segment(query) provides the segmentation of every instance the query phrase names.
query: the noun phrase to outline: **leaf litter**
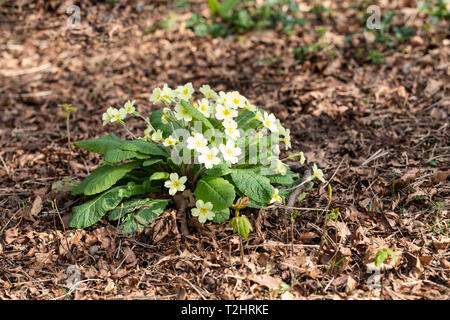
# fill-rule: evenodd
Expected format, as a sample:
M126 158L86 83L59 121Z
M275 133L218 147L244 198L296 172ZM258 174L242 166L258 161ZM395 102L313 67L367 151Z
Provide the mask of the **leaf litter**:
M384 52L384 65L376 66L354 57L355 52L374 40L367 34L356 34L349 43L343 39L358 21L347 0L334 4L330 16L335 26L313 19L312 26L326 28L325 38L334 54L326 50L303 62L294 60L293 49L315 39L307 27L297 27L290 36L278 30L248 32L238 38L199 38L184 25L191 15L189 8L176 9L163 2L142 1L140 7L132 1L118 5L87 1L80 29L66 30L65 1L3 1L0 11L9 22L1 22L2 52L0 56L0 103L4 111L0 117L0 299L444 299L449 299L449 253L448 204L450 191L449 176L449 65L450 45L440 25L432 26L429 32L422 31L425 21L420 15L412 22L419 32L399 50ZM323 210L330 199L313 188L296 206L320 210L300 211L288 226L282 208L246 213L256 229L245 242L244 264L239 259L239 241L226 224L198 226L191 218L189 236L181 237L177 232L175 211L169 209L138 235L124 235L105 220L85 230L65 229L50 202L55 200L63 222L70 218L71 210L80 200L69 195L65 188L96 168L99 158L94 154L67 148L64 112L57 107L59 103L70 103L79 109L71 117L71 140L77 141L104 135L100 116L108 106L120 104L132 96L143 111L151 111L149 99L152 89L165 83L173 86L190 81L196 86L209 82L217 90L239 90L255 104L275 113L291 127L293 152L303 151L309 161L318 163L329 180L344 157L348 158L330 181L333 191L329 209L340 208L337 220L326 219ZM168 29L144 32L172 10L178 11L178 23ZM374 261L377 251L390 248L398 259L388 259L376 267ZM405 1L392 1L389 9L403 12L406 6ZM207 9L202 1L191 1L192 8ZM144 129L136 121L132 129L141 133ZM118 137L127 135L116 128Z

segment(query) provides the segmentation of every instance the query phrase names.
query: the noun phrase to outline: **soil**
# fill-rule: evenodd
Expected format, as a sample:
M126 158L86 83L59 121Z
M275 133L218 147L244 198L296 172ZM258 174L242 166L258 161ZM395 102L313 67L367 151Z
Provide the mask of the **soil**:
M430 25L427 14L416 11L416 1L390 1L382 9L396 11L396 24L409 23L416 31L415 35L391 49L373 43L371 34L363 31L358 10L350 8L351 1L330 2L331 12L322 17L310 14L306 26L297 26L290 35L278 29L249 32L225 38L199 37L184 25L195 10L209 16L206 1L192 1L190 6L177 9L177 1L120 1L114 4L103 1L82 1L79 28L68 29L67 7L75 1L41 1L19 0L0 3L0 269L0 299L449 299L450 254L448 206L450 198L449 129L450 48L448 20ZM85 230L64 229L62 221L70 220L71 208L85 200L63 191L65 183L81 180L98 165L101 156L68 146L65 112L57 105L67 103L78 109L70 115L70 134L72 142L101 136L111 132L125 139L128 134L116 125L102 126L102 113L110 106L119 106L134 98L141 114L160 108L149 101L153 89L166 83L173 88L191 81L196 88L208 83L214 90L237 90L254 104L274 113L291 131L293 152L304 151L308 164L317 163L333 191L330 201L328 186L316 184L296 206L298 214L291 220L283 208L246 212L255 230L244 242L244 262L240 259L239 239L227 224L189 224L190 235L182 238L176 226L176 211L170 208L139 234L121 235L115 226L104 220ZM317 41L327 45L303 61L295 60L293 49ZM371 45L382 53L384 64L376 65L357 54ZM177 14L178 23L167 29L149 30L171 12ZM374 263L376 253L388 247L396 254L378 267ZM140 121L130 121L131 130L139 135L145 129ZM327 209L339 209L338 219L326 218ZM314 1L297 1L306 11ZM318 27L327 30L323 38L316 37Z

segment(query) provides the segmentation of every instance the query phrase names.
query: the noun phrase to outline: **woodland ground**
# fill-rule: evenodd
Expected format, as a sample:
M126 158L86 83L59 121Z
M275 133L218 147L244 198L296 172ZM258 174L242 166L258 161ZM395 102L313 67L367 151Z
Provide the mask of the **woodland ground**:
M291 35L278 30L254 31L226 38L200 37L184 26L194 10L209 15L205 1L190 1L192 6L176 9L173 1L150 1L109 4L102 1L83 1L81 7L81 29L68 30L65 10L71 1L20 1L0 1L0 299L363 299L448 299L450 262L448 205L450 197L449 92L450 83L448 21L424 29L428 16L420 12L411 22L416 34L392 50L380 48L385 63L374 65L356 53L372 43L371 35L362 33L359 11L348 7L357 1L322 1L323 5L333 9L322 18L307 14L308 25L296 27ZM301 210L292 223L281 209L247 213L255 229L245 242L245 263L240 262L238 238L226 224L208 224L201 230L192 229L191 237L179 240L173 210L168 210L139 235L123 235L105 220L85 230L64 230L50 201L54 200L63 219L70 217L72 207L84 200L57 190L55 183L70 179L78 182L98 165L99 156L76 149L69 151L67 144L65 114L57 105L68 102L79 109L71 115L71 139L76 141L100 136L110 132L126 138L126 133L116 126L102 127L101 116L108 106L121 106L127 99L136 99L138 108L143 114L157 108L148 101L153 88L166 83L173 87L191 81L196 88L209 83L214 90L238 90L255 104L276 114L292 131L293 152L304 151L309 163L317 163L332 186L333 196L329 204L326 188L315 186L297 206L315 210ZM317 41L316 28L325 28L326 34L319 40L329 45L301 62L294 58L293 48ZM402 25L416 10L416 1L390 1L382 8L396 11L395 23ZM379 276L374 277L374 255L382 248L392 248L398 260L388 259ZM171 12L177 13L178 22L169 29L148 30ZM67 284L74 265L78 268L81 282L72 290ZM338 220L325 219L325 208L340 208ZM134 122L135 132L143 132L141 122ZM306 12L311 6L299 1Z

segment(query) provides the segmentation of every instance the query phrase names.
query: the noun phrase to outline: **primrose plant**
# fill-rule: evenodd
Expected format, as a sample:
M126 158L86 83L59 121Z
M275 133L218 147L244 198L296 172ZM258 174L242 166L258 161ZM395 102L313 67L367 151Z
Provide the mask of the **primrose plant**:
M220 223L230 219L230 208L236 209L235 216L231 222L247 236L251 226L246 218L237 221L239 212L246 208L265 208L268 204L279 203L293 190L300 177L279 159L280 143L287 149L291 148L290 133L274 115L256 107L237 91L216 93L207 85L202 86L197 97L190 82L173 90L167 86L154 89L151 99L153 103L162 104L163 108L152 112L149 117L144 117L136 110L135 101L129 101L120 109L110 107L103 116L103 124L116 123L125 128L133 140L123 140L111 134L95 139L76 142L74 146L104 155L102 164L72 190L72 195L96 196L84 204L74 207L70 227L81 228L91 226L108 213L108 220L116 220L121 232L128 233L140 230L161 214L169 203L173 203L176 209L184 210L181 221L189 213L203 223L210 221ZM143 137L136 137L126 126L125 121L128 116L140 117L148 125ZM297 156L303 159L303 153L290 155L291 159ZM181 195L186 201L176 201Z

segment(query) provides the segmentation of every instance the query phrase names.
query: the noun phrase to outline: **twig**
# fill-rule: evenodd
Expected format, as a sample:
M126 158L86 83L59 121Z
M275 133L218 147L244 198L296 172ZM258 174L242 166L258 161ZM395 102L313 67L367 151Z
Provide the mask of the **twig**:
M2 156L3 155L0 155L0 159L3 165L3 168L4 166L6 172L8 176L10 176L10 172L8 167L5 161Z
M387 151L382 153L382 149L380 149L373 154L365 161L358 167L362 167L375 160L379 158L388 154L390 153Z

